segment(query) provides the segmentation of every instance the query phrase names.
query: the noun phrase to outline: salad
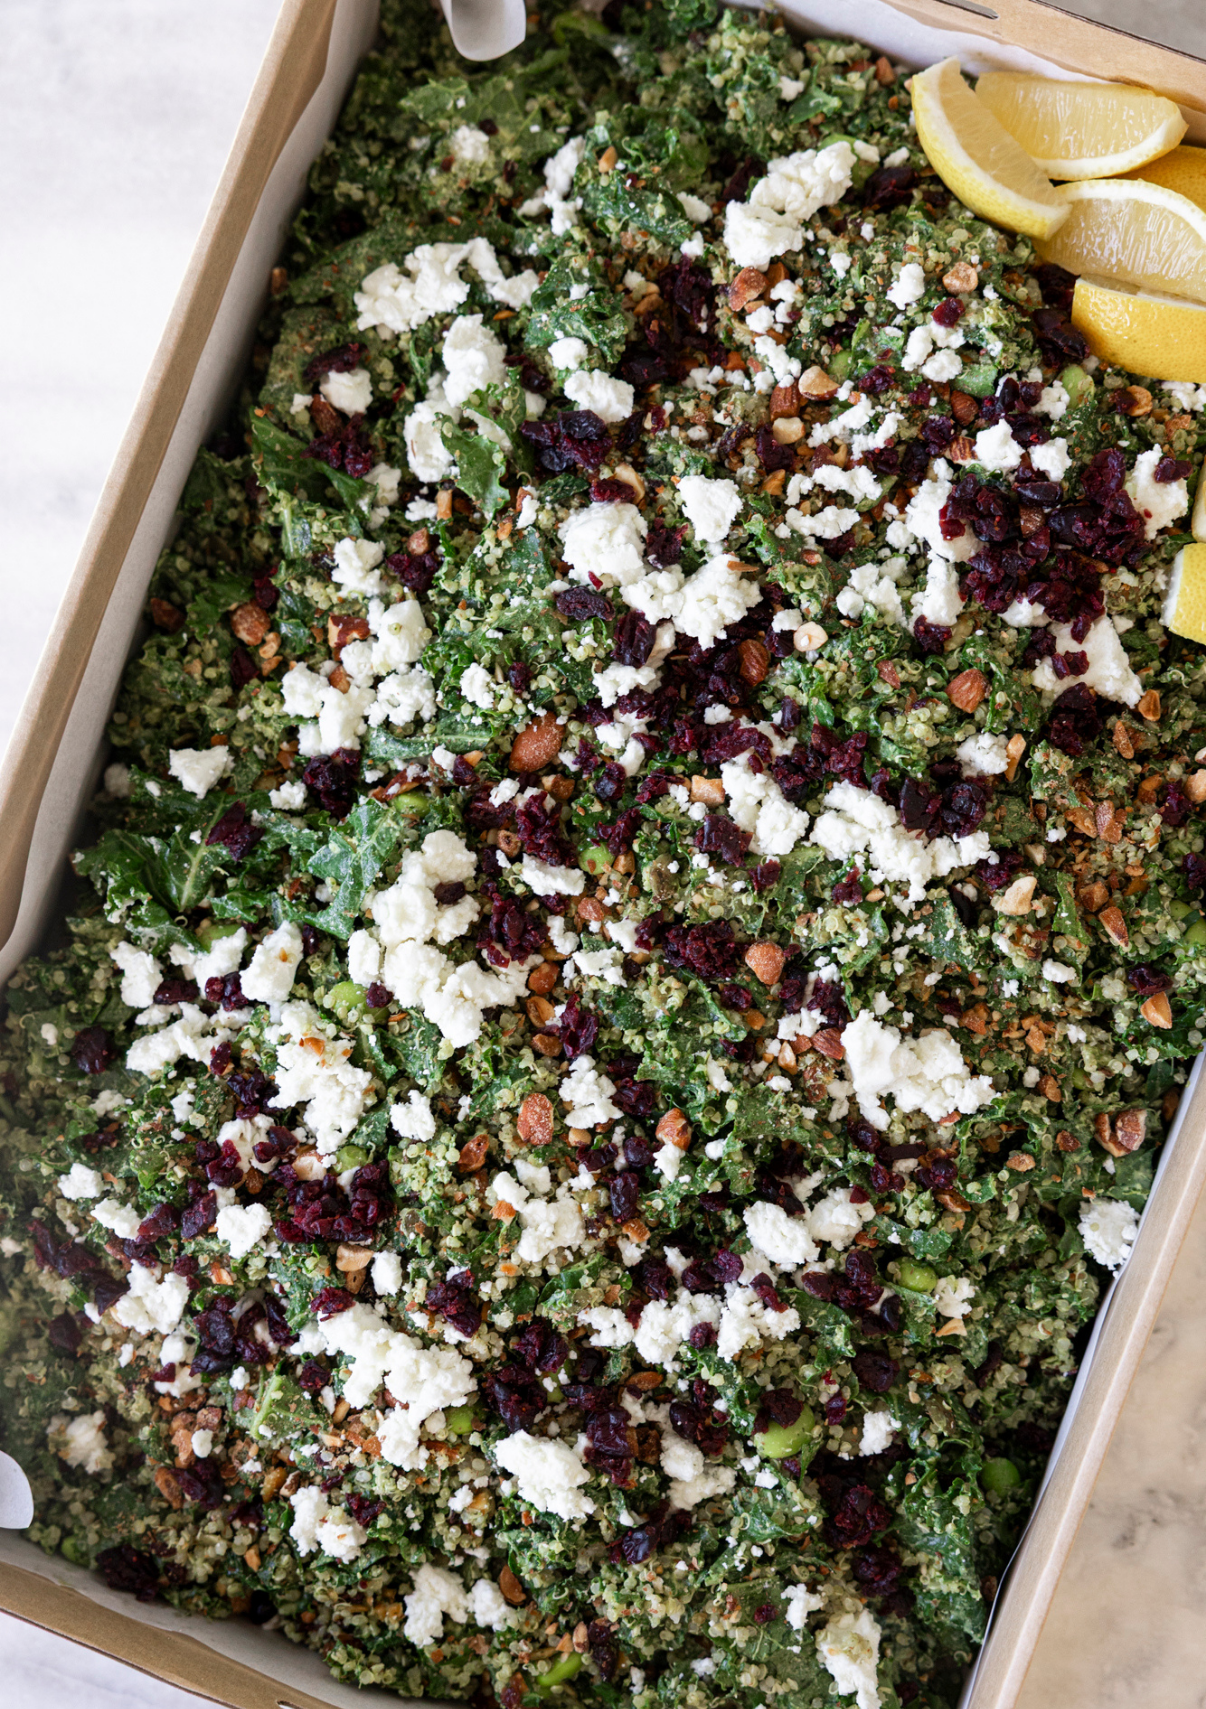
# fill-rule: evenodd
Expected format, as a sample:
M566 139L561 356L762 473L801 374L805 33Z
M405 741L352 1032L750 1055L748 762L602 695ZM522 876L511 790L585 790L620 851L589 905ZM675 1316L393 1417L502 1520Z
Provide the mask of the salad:
M349 1682L442 1701L688 1709L953 1708L1041 1475L1103 1287L1124 1263L1202 1026L1206 676L1201 649L1161 621L1171 575L1184 573L1206 388L1102 363L1072 321L1073 274L954 198L918 141L905 68L851 40L796 40L775 19L688 0L580 11L547 0L522 49L484 68L461 61L421 0L385 0L380 38L309 178L228 429L198 454L109 728L112 751L53 940L11 979L0 1049L0 1422L37 1499L31 1538L139 1598L280 1630Z

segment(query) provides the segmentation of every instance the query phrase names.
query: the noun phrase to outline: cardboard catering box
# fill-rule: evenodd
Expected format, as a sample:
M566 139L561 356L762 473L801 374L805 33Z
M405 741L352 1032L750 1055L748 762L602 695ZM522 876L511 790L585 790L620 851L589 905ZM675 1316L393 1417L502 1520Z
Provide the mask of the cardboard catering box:
M33 949L53 907L59 874L103 761L102 731L137 629L148 583L197 448L220 421L246 360L282 235L303 194L306 172L329 132L375 30L375 0L286 0L179 296L106 487L0 774L0 981ZM1008 1709L1016 1700L1059 1573L1079 1523L1206 1174L1206 1085L1198 1060L1129 1263L1102 1310L1031 1524L1004 1586L979 1666L964 1695L964 1709ZM0 1527L0 1575L0 1608L234 1709L307 1709L400 1700L334 1684L318 1658L246 1623L193 1620L110 1593L96 1578L40 1551L16 1533L28 1520L28 1496L12 1462L0 1454ZM993 0L993 6L936 0L783 0L782 11L803 33L855 35L879 52L918 67L955 53L969 72L1005 68L1142 83L1178 100L1190 124L1188 140L1206 142L1206 63L1068 15L1035 0ZM522 36L524 0L445 0L458 44L470 57L488 60Z

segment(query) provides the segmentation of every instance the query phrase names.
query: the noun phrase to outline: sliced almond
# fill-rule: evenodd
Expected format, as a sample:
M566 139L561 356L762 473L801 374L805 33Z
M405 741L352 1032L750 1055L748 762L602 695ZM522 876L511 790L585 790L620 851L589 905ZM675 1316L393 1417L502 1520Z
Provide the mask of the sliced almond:
M1112 903L1098 913L1097 918L1103 929L1118 946L1124 948L1129 946L1129 934L1125 919L1117 905Z
M793 631L793 646L796 651L805 652L817 651L826 644L829 634L818 624L810 621L802 624Z
M735 312L741 312L750 303L762 295L767 288L766 275L754 267L747 267L740 270L728 287L727 293L730 308Z
M655 1135L662 1144L668 1143L683 1151L689 1148L691 1137L691 1128L683 1112L676 1107L666 1112L659 1120L655 1129Z
M1155 689L1148 689L1137 703L1136 710L1142 718L1150 722L1159 721L1161 714L1161 697L1159 691Z
M957 708L968 713L974 712L984 698L988 685L987 677L977 669L969 669L959 673L947 685L947 696Z
M1163 993L1157 993L1148 998L1141 1007L1141 1014L1152 1025L1163 1030L1172 1028L1172 1014L1167 995Z

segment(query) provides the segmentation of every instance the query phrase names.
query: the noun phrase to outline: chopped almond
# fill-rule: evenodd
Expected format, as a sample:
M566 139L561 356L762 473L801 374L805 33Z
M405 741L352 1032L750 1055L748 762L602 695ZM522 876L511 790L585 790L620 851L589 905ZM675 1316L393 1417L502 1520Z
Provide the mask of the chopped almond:
M976 290L979 283L979 275L975 267L962 261L953 264L943 275L942 282L945 289L949 294L967 294Z
M767 288L766 275L751 266L740 270L728 287L727 295L730 307L734 312L741 312L752 302L761 296Z
M839 388L838 382L834 381L821 367L815 365L808 368L796 383L801 397L813 400L827 400L835 396Z
M959 673L948 683L947 690L948 697L956 707L967 713L973 713L984 698L988 685L987 678L978 669L969 669Z
M458 1168L462 1173L471 1174L483 1166L488 1152L490 1137L488 1133L482 1132L474 1136L461 1148L458 1158Z
M258 646L263 640L272 624L268 612L252 600L236 607L231 616L231 627L237 639L250 646Z
M1124 948L1129 946L1129 934L1125 919L1117 905L1112 903L1098 913L1097 918L1103 929L1115 943Z
M814 1049L831 1060L843 1060L845 1056L845 1048L837 1028L821 1028L812 1038L811 1042Z
M1140 716L1149 722L1155 722L1159 720L1161 715L1161 697L1159 691L1155 689L1148 689L1137 703L1136 710Z
M999 913L1009 916L1023 916L1029 912L1037 881L1033 874L1023 874L1016 879L994 901L994 906Z
M1123 720L1119 718L1115 722L1112 729L1112 741L1116 750L1123 758L1130 759L1134 757L1134 747L1131 737Z
M556 715L549 710L527 725L519 734L512 746L510 756L510 770L521 773L536 772L549 765L559 752L563 738L563 727L558 724Z
M691 802L701 802L710 806L722 806L726 797L723 782L718 778L710 778L696 773L689 778Z
M781 418L796 418L799 406L799 396L796 383L793 381L787 385L773 387L769 401L769 411L772 424Z
M744 956L745 963L762 983L769 988L775 986L779 982L786 959L786 954L778 945L768 941L759 941L749 945Z
M1006 748L1007 765L1005 774L1007 781L1013 781L1018 769L1019 764L1027 746L1025 738L1016 734L1009 738Z
M517 1132L520 1139L525 1143L537 1146L547 1145L552 1140L554 1115L552 1103L544 1094L530 1093L523 1099L517 1118Z
M1141 1007L1141 1014L1152 1025L1163 1030L1172 1028L1172 1014L1167 995L1163 993L1157 993L1148 998Z
M688 1150L691 1137L691 1129L683 1112L676 1107L662 1115L657 1124L655 1134L659 1142L671 1144L680 1150Z

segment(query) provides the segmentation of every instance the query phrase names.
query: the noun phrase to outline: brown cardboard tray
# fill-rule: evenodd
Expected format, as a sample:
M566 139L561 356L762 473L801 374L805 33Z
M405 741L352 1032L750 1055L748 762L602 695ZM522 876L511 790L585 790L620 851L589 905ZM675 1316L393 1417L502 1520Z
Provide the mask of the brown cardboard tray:
M108 480L0 771L0 981L36 946L52 912L63 865L103 762L103 730L138 629L147 586L197 449L219 423L244 367L281 239L303 193L307 169L330 131L376 26L376 0L286 0L168 324ZM989 1635L961 1709L1012 1709L1037 1642L1060 1569L1070 1549L1206 1175L1206 1081L1200 1057L1183 1098L1131 1258L1102 1311L1034 1515L1000 1595ZM318 1658L242 1622L210 1623L116 1597L96 1577L49 1556L12 1531L0 1531L0 1608L232 1709L311 1709L402 1701L334 1683ZM1188 140L1206 142L1206 62L1027 0L782 0L781 10L803 33L849 35L916 67L955 53L970 72L997 67L1142 83L1178 100L1190 124ZM446 0L460 43L487 58L500 30L516 28L516 0Z

